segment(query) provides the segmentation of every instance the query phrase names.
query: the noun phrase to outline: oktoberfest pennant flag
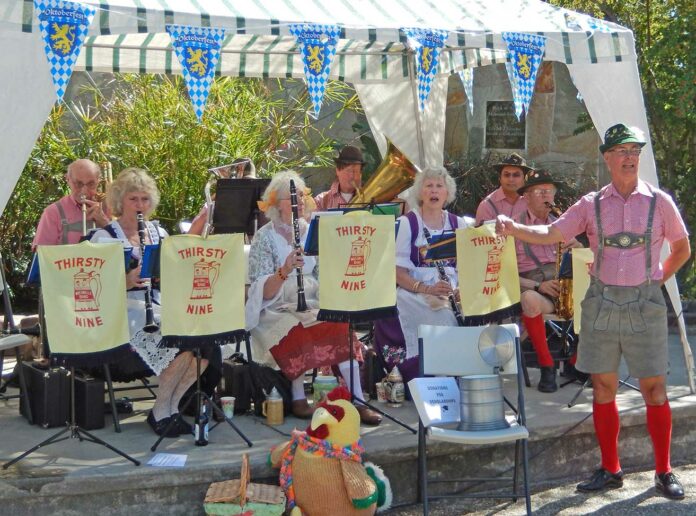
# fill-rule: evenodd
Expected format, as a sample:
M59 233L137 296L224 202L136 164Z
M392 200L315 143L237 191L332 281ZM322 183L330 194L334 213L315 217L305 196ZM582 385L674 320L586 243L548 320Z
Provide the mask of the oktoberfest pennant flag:
M573 281L572 287L573 299L573 320L575 334L579 334L581 326L581 304L589 287L590 281L590 275L594 262L594 255L591 249L587 248L575 248L571 250L572 259Z
M39 246L38 254L47 329L50 334L51 354L59 363L74 366L98 365L119 358L130 351L130 340L127 313L125 270L123 248L120 243L98 244L84 242L73 245Z
M44 48L58 100L62 100L74 67L95 12L94 8L79 3L61 0L34 0L34 6L39 22L39 27L45 43Z
M289 24L289 31L296 39L301 52L308 91L313 104L315 114L318 118L330 71L330 66L336 51L336 47L340 33L340 28L336 25L310 24L304 23L302 24Z
M163 240L161 254L161 326L164 345L169 347L190 348L213 344L220 345L227 343L239 334L243 334L245 325L244 306L246 267L242 234L219 234L205 238L194 235L177 235Z
M473 325L485 324L518 314L520 307L520 289L514 238L496 235L494 224L485 224L476 228L456 229L456 235L458 274L462 311L466 316L466 320Z
M341 216L321 217L319 221L319 255L322 263L319 269L319 295L320 309L317 320L337 322L357 322L368 321L397 315L396 304L395 231L394 217L390 215L373 215L365 211L357 211Z
M167 25L166 29L172 40L172 45L180 62L189 94L196 116L200 122L214 77L216 67L220 56L220 52L225 30L217 28L174 25Z
M422 112L429 96L433 79L437 71L440 51L443 47L448 34L447 30L413 28L401 28L407 37L408 44L415 52L417 71L419 107Z
M529 107L533 94L537 73L543 57L545 48L545 38L541 36L522 33L503 32L502 36L508 47L508 55L512 68L512 74L508 71L509 75L512 75L511 84L516 115L520 119L523 111L528 114Z
M468 103L468 106L470 115L473 115L473 85L474 69L466 68L458 72L464 88Z

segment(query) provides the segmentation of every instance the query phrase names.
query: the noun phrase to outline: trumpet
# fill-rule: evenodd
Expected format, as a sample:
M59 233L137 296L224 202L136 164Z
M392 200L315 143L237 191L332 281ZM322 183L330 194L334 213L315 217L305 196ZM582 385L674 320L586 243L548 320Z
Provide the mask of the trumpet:
M290 192L294 238L294 252L301 251L298 206L296 186L295 185L294 180L290 179ZM301 266L296 268L297 276L297 312L303 312L307 311L307 307L304 289L303 275Z
M154 312L152 302L152 288L149 280L145 289L145 307L146 323L142 330L148 333L155 333L159 328L154 319ZM145 251L145 230L146 232L144 217L142 212L137 212L136 216L137 220L140 252L141 256L141 264L144 257Z
M110 162L99 162L100 172L100 176L99 187L103 184L104 191L97 191L91 200L99 203L103 203L106 197L106 193L105 190L107 185L111 184L112 180L112 166ZM89 229L94 229L97 225L93 222L92 227L88 228L86 195L81 193L80 199L82 218L82 236L86 236Z
M570 250L562 251L562 243L558 242L556 251L555 276L559 283L559 296L554 301L554 308L557 315L564 319L572 319L574 313L572 288L573 284L572 274L569 278L565 274L561 274L562 263L566 256L569 256ZM556 217L560 216L562 212L558 206L546 201L546 205Z

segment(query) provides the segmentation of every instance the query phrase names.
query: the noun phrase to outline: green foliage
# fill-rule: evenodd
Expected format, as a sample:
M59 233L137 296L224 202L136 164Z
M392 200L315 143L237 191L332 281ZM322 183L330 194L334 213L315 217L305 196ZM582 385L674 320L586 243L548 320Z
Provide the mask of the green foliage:
M110 84L85 87L74 102L58 105L50 114L0 221L0 247L11 262L8 277L12 285L19 285L29 261L31 241L42 210L49 204L69 192L64 176L67 165L77 158L85 157L97 162L110 161L115 173L132 165L148 170L156 180L163 197L156 216L170 232L179 220L195 215L203 202L203 188L208 178L207 169L227 163L238 157L251 157L260 177L268 177L281 170L331 165L336 143L324 134L346 110L360 112L361 108L354 90L342 82L329 82L320 119L315 121L310 115L311 105L304 83L297 81L265 81L254 79L219 78L214 81L201 124L196 119L182 78L150 75L117 75Z
M639 68L660 184L673 193L692 231L692 249L696 241L693 236L693 230L696 226L696 205L693 201L696 190L696 112L694 105L696 94L696 9L692 0L651 0L635 1L615 0L550 0L549 3L579 11L626 26L634 31ZM696 297L696 275L692 262L681 270L678 277L683 292L690 297Z

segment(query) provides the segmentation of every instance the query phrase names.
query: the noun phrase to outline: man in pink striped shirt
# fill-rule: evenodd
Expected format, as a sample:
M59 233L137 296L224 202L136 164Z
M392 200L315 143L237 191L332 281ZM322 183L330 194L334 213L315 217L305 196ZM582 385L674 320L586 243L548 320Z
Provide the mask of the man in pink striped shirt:
M476 223L480 224L488 220L494 220L497 215L505 215L514 218L527 209L526 199L517 192L524 184L524 175L533 170L519 154L512 153L493 167L498 171L500 187L495 190L481 201L476 212Z
M593 418L603 464L588 480L577 485L577 489L585 493L623 486L623 478L618 455L619 417L615 398L618 387L618 368L621 355L625 358L630 374L637 378L646 406L647 427L652 441L655 459L655 485L658 492L669 498L682 499L685 491L670 467L671 413L666 393L666 375L668 364L666 307L660 286L689 259L691 252L686 228L674 202L666 193L638 178L639 155L646 142L637 130L618 123L607 130L600 150L611 175L611 183L599 191L584 196L553 224L542 226L524 226L504 216L498 218L496 231L531 243L548 244L564 240L586 231L595 259L590 286L582 304L582 323L576 368L593 375ZM665 240L671 250L664 262L660 264L660 251Z
M556 374L553 359L549 350L543 314L554 313L554 303L560 293L559 281L556 277L556 265L557 245L541 245L531 244L518 240L516 244L516 250L521 292L522 319L536 354L540 370L540 379L537 387L540 392L550 393L557 391ZM532 170L527 175L525 185L517 191L526 199L528 208L513 220L525 225L538 225L549 224L555 220L550 208L554 203L554 198L558 184L546 170ZM573 238L570 243L580 245Z

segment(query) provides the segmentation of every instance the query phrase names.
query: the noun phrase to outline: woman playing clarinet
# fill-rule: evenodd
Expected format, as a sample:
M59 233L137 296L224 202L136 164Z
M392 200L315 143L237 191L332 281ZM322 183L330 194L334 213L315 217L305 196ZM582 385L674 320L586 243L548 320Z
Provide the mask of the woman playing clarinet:
M304 201L305 183L296 172L287 171L276 174L266 189L259 205L270 221L257 232L251 244L249 259L249 277L251 282L246 307L246 323L252 337L252 351L254 360L279 369L292 381L292 412L296 417L311 418L312 410L305 397L303 379L305 371L317 367L336 365L347 385L350 385L350 374L347 323L316 322L319 289L317 259L302 254L308 225L304 217ZM357 405L363 423L375 425L381 423L381 416L365 407ZM358 368L354 366L354 385L356 398L362 399L362 390ZM298 288L304 291L304 300L307 310L301 311L298 301ZM361 356L358 340L353 337L356 358ZM295 195L291 197L291 181L294 185ZM292 197L297 199L293 209Z
M143 169L129 168L122 171L107 190L107 202L111 211L117 218L109 224L91 235L91 242L108 242L119 241L126 247L132 249L132 266L126 277L129 325L133 354L109 365L113 380L126 382L153 375L159 375L159 386L155 403L147 419L155 433L162 435L172 417L176 416L181 399L196 379L196 364L192 351L180 352L176 349L158 347L162 334L155 328L146 328L148 322L146 300L148 291L150 295L150 308L154 313L155 322L159 321L159 289L150 286L140 277L141 267L141 247L147 244L158 244L167 234L165 230L146 219L159 204L160 195L154 180ZM201 363L206 372L202 378L204 385L216 385L219 379L221 364L220 350L205 352ZM178 425L172 427L165 437L175 437L192 433L192 427L181 420ZM100 371L94 371L93 375L100 376ZM207 368L209 362L216 367Z
M376 321L375 326L376 343L388 369L397 364L406 382L418 374L418 354L417 329L420 324L445 325L456 326L464 321L458 305L459 294L455 259L437 263L425 261L424 256L431 240L449 232L472 225L475 221L468 217L459 217L445 210L444 206L454 201L456 192L455 182L444 167L427 168L416 177L409 202L413 210L399 219L396 247L397 306L399 311L398 317Z

